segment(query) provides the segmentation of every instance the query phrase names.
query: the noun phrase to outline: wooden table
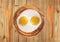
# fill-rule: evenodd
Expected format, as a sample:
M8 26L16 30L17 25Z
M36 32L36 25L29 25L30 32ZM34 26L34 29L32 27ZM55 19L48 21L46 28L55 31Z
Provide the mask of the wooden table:
M10 42L8 41L13 42L60 42L60 0L0 0L0 42ZM13 18L14 14L17 10L18 9L23 6L25 5L34 5L41 9L43 12L45 19L43 30L38 34L36 36L28 38L24 37L18 33L13 24ZM49 30L50 32L49 23L47 17L47 7L50 5L54 6L53 7L53 37L51 40L49 37L49 32L50 34Z

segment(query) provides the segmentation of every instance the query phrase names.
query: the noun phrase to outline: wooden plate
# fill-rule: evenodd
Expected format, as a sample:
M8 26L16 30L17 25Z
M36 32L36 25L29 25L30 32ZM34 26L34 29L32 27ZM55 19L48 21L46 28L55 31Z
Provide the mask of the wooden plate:
M24 6L18 9L14 15L13 19L13 23L15 27L20 34L24 36L29 37L33 36L37 34L43 29L44 21L42 14L42 12L43 11L39 10L40 9L35 6L31 5L26 5L28 6ZM35 31L27 33L28 32L24 32L20 30L17 24L16 20L20 13L24 11L25 10L27 9L33 9L37 11L39 13L40 13L42 19L42 23L41 24L38 28L38 29L35 30Z

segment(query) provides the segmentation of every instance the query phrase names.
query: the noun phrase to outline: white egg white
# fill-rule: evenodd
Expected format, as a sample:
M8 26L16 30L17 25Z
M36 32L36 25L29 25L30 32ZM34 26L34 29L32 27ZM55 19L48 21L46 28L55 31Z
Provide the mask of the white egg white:
M32 32L37 29L40 25L42 21L41 19L41 15L35 10L31 9L28 9L26 10L21 13L20 14L17 18L17 24L20 30L22 30L24 32ZM18 21L20 20L18 19L22 17L20 16L26 16L28 20L28 23L24 26L20 25ZM31 17L34 17L32 16L37 16L40 20L38 24L39 25L35 25L37 26L32 25L30 21Z

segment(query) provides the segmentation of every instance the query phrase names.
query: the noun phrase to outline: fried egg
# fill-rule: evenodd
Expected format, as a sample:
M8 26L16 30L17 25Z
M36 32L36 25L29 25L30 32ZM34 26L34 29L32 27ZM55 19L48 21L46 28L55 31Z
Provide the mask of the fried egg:
M28 22L27 18L24 16L22 16L19 20L19 24L21 24L23 26L27 24Z
M30 20L31 24L33 25L37 25L39 22L40 21L38 17L37 16L33 16Z
M17 18L17 21L16 19L18 27L21 31L29 33L29 32L33 32L34 31L40 26L41 22L42 22L40 13L39 13L35 10L31 9L27 9L22 12L20 14Z

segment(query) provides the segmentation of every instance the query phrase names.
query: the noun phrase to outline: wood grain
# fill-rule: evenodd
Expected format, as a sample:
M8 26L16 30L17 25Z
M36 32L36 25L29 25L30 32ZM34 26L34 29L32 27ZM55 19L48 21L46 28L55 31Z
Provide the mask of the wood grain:
M60 0L0 0L0 42L60 42ZM24 37L20 34L18 32L15 28L13 24L13 19L14 13L21 7L25 5L34 5L38 7L39 9L43 11L43 14L45 19L44 26L41 32L35 36L33 37L28 38ZM50 28L49 25L48 19L47 16L47 8L49 4L50 6L50 3L53 7L53 37L51 40L49 37L49 33L50 35L49 31L50 29L48 28Z

